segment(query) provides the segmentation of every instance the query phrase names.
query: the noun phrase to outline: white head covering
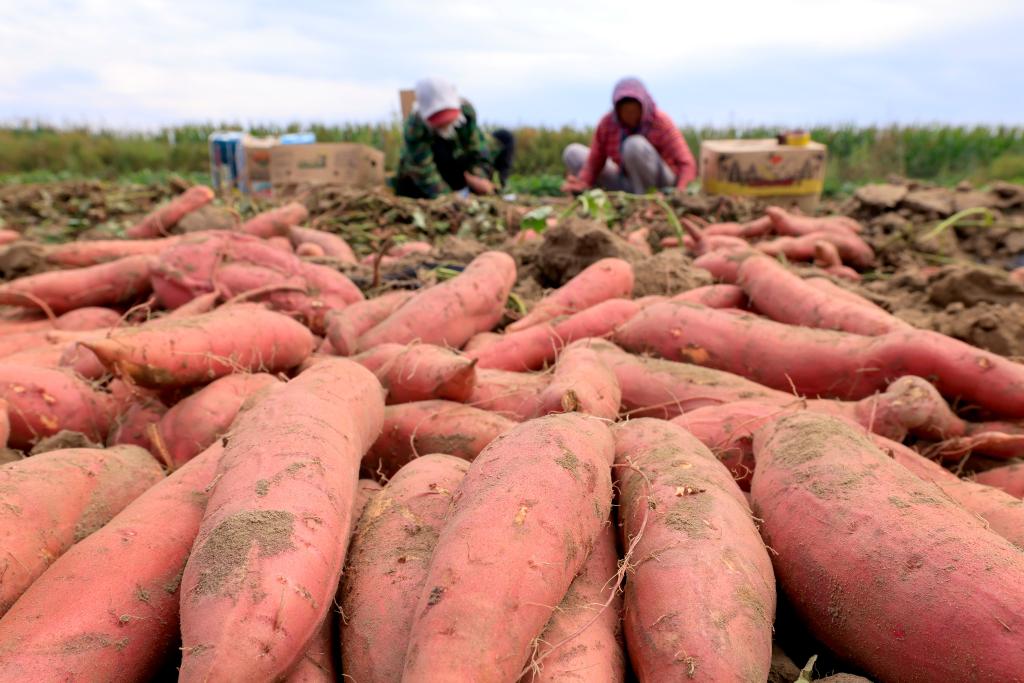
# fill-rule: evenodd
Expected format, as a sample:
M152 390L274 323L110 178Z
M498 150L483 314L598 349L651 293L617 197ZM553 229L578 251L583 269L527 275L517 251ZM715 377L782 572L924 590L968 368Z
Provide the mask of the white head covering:
M416 95L416 105L423 119L427 119L440 111L448 109L461 109L461 101L454 85L446 80L439 78L428 78L418 81L415 87Z

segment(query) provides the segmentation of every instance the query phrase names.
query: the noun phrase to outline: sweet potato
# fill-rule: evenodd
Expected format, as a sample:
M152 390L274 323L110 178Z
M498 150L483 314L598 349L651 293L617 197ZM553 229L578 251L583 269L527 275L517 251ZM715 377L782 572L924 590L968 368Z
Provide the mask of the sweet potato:
M383 321L360 336L358 340L358 350L365 350L386 342L405 344L417 340L428 343L459 348L476 333L491 330L500 320L504 312L507 298L515 281L515 261L505 253L490 251L477 257L456 277L422 291Z
M353 531L355 530L356 524L361 516L364 509L369 502L382 488L381 484L372 479L360 479L358 483L352 523Z
M163 471L155 460L144 450L130 445L106 449L75 449L55 450L0 467L0 539L4 552L0 564L0 617L4 614L33 581L74 543L83 539L102 526L130 502L163 477Z
M436 544L411 629L402 680L407 683L422 681L507 681L519 679L530 654L531 643L541 632L598 540L611 506L610 466L615 453L610 430L599 420L575 413L539 418L519 425L506 437L495 441L473 462L459 488Z
M754 308L775 321L814 328L840 330L852 333L873 336L890 332L913 329L910 325L890 314L875 307L832 296L804 280L774 259L765 256L745 259L738 269L738 283L750 298Z
M406 289L386 293L368 300L354 303L339 310L331 310L327 316L326 323L327 337L330 341L336 355L349 356L356 352L357 341L360 336L385 319L411 299L416 294Z
M858 268L869 268L874 264L875 256L871 247L855 233L843 230L837 231L812 232L798 237L781 237L757 243L753 248L772 256L783 256L792 261L813 261L816 253L816 244L820 241L829 242L835 246L844 262Z
M392 246L387 250L387 255L396 258L400 258L415 254L428 254L433 250L433 246L429 242L419 241L406 241Z
M85 340L98 335L78 331L44 330L45 331L24 332L0 337L0 358L8 357L14 354L29 351L37 351L52 348L62 349L80 340Z
M749 256L758 253L751 250L741 251L715 251L704 254L694 260L693 266L708 271L717 281L728 284L735 284L738 276L738 269L741 262Z
M434 398L462 402L468 401L472 394L476 379L475 360L444 348L428 344L411 344L407 345L384 343L351 358L374 373L386 391L388 404L403 403L426 400Z
M77 240L47 247L44 253L45 262L67 268L76 268L92 266L132 256L154 256L180 240L181 236L170 236L153 239L143 239L127 240L121 239L99 240Z
M1024 498L1024 463L1016 463L998 467L976 474L973 479L980 484L999 489L1016 498Z
M82 307L115 305L130 302L150 291L149 264L150 258L146 256L131 256L99 265L72 270L47 272L26 276L0 285L0 304L34 308L41 302L58 314Z
M379 436L363 457L363 471L391 476L412 459L428 453L444 453L471 461L494 439L516 426L515 422L499 415L462 404L440 400L431 400L388 406L385 411L383 428Z
M455 492L469 467L467 461L447 455L431 454L415 459L400 469L364 511L353 539L341 591L341 611L345 616L341 625L342 664L346 675L357 681L400 681L412 622L436 542Z
M472 358L477 358L479 368L501 369L513 371L536 370L553 360L565 345L581 339L608 336L619 326L636 316L642 307L636 303L625 299L609 299L578 313L555 321L540 323L519 331L503 335L503 338L467 353Z
M249 374L244 373L223 376L175 404L159 421L157 430L171 460L168 464L171 468L177 468L206 449L228 430L244 403L265 387L280 383L273 375L263 373Z
M653 255L653 250L649 241L650 233L650 228L646 227L641 227L628 233L626 237L626 241L647 256Z
M922 481L841 420L805 413L782 418L758 431L753 442L757 463L752 488L755 515L763 520L764 542L776 551L772 558L780 585L810 631L836 654L864 668L874 679L898 681L1018 681L1024 668L1024 649L1019 648L1024 619L1019 607L1024 595L1024 554L946 496L932 483ZM949 639L948 624L958 624L956 639Z
M590 265L560 288L541 299L526 316L508 326L507 331L514 332L565 315L571 315L608 299L629 298L632 294L634 279L633 268L628 262L617 258L604 258Z
M331 608L345 558L357 485L360 458L380 430L384 407L381 386L369 371L343 358L322 361L258 401L241 414L226 439L217 479L182 578L181 617L183 652L180 680L275 680L297 664Z
M255 304L238 304L218 308L210 313L191 317L155 319L137 327L117 330L107 338L83 343L109 368L129 377L141 386L156 387L186 386L206 382L237 371L283 371L297 365L313 351L314 339L311 333L298 322Z
M139 446L162 457L162 453L155 450L151 438L150 425L156 425L167 412L168 408L154 392L138 389L134 400L129 403L127 407L120 410L107 440L107 445L129 444Z
M740 374L774 389L797 391L805 395L853 399L862 398L882 389L892 380L907 375L932 378L939 391L948 398L962 398L998 415L1015 418L1024 416L1024 366L935 332L915 330L868 337L840 332L795 327L748 315L733 314L688 303L670 302L646 308L616 332L615 341L631 352L651 351L671 360L682 360Z
M352 263L357 262L354 252L345 240L340 236L330 232L294 226L289 229L289 236L293 245L298 249L302 244L312 244L320 248L322 254L343 262Z
M481 369L476 372L477 379L472 394L466 403L480 409L496 413L515 421L523 421L540 414L540 404L541 394L551 381L551 375L542 373L519 373L501 370Z
M280 207L263 212L244 222L239 228L241 232L263 238L269 238L275 236L288 236L291 229L308 219L309 213L305 206L297 202L292 202Z
M22 234L16 230L6 229L2 229L0 232L0 245L6 245L14 242L22 238Z
M854 282L858 282L863 279L858 272L844 265L837 247L829 241L819 240L814 245L814 265L835 277Z
M9 440L11 431L10 420L8 415L9 407L6 400L0 399L0 449L6 448Z
M530 657L530 673L524 680L533 683L557 682L587 680L613 683L624 681L625 661L620 625L620 618L622 601L615 578L618 571L618 554L614 527L607 523L602 529L592 551L539 638L536 653Z
M617 487L620 492L619 518L624 546L631 549L630 567L635 567L627 579L624 600L624 629L633 667L640 680L685 680L698 677L710 681L762 681L767 678L771 657L772 627L775 609L775 584L770 560L752 519L745 499L729 473L697 439L677 425L643 417L615 426Z
M109 396L97 391L90 385L69 372L57 369L0 363L0 397L7 402L11 429L10 445L15 448L28 448L41 438L64 430L80 432L93 442L102 443L110 430L115 416L113 403Z
M147 490L99 530L73 546L34 582L0 621L0 680L152 681L163 662L177 653L180 576L203 514L209 485L213 481L221 453L220 443Z
M748 238L757 237L761 237L771 232L773 227L773 223L770 216L761 216L763 217L744 223L734 223L730 222L724 223L711 224L703 228L703 233L708 236L715 235L725 235Z
M6 323L0 326L0 337L6 337L34 333L45 333L51 331L85 331L111 327L120 322L121 314L111 309L100 307L86 307L72 310L58 317L54 320L46 319ZM29 348L32 344L26 344L24 348Z
M145 216L141 221L125 231L126 236L133 239L152 238L167 234L185 215L200 208L213 200L215 196L214 191L206 186L198 185L189 188L184 192Z
M480 349L489 344L497 341L503 338L502 333L492 332L484 332L474 335L461 349L467 353Z
M220 295L217 291L199 295L164 315L169 318L193 316L208 313L216 308Z
M714 308L746 308L747 295L741 287L728 284L717 284L694 288L671 297L671 301L685 301L699 304Z
M621 391L615 374L604 362L601 355L591 347L592 340L581 340L570 345L560 354L551 382L541 393L538 415L561 412L581 412L614 421L618 415L621 402Z
M287 237L274 235L276 236L267 237L265 241L267 245L277 250L287 253L293 253L294 250L290 241Z
M857 234L863 232L863 227L854 219L844 216L809 217L791 213L779 207L767 207L765 212L777 234L791 236L799 236L821 232L831 232L843 234Z
M326 254L323 248L316 244L311 242L303 242L294 249L297 256L311 258L320 257L324 257Z

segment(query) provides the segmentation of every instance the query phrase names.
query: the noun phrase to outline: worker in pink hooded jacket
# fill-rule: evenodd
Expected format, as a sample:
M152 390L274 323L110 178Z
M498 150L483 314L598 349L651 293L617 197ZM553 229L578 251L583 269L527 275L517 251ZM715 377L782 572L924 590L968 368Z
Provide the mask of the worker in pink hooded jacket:
M613 109L600 120L589 148L579 143L569 144L562 155L568 174L562 188L564 192L577 193L592 187L642 194L651 189L684 188L696 178L697 170L695 160L682 135L669 116L658 109L643 83L637 78L624 78L617 83L613 92Z

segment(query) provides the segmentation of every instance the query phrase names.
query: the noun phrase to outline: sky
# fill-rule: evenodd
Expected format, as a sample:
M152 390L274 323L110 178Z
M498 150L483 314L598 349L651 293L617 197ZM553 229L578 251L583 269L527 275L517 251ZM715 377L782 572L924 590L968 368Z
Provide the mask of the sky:
M513 2L376 0L292 0L288 3L259 0L133 0L0 0L0 121L37 120L53 124L146 130L185 122L328 123L387 121L398 115L398 90L425 76L447 77L475 105L482 120L496 125L591 125L609 108L612 84L626 74L643 78L657 102L679 125L948 124L1023 124L1024 120L1024 3L1019 0L715 0L700 2L649 0L517 0Z

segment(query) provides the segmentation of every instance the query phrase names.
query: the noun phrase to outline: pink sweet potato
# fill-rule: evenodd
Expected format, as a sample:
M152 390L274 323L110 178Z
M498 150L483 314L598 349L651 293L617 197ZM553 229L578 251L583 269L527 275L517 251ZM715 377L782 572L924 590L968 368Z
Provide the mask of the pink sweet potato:
M243 373L227 375L218 379L175 404L159 421L157 430L171 460L168 464L172 469L177 468L206 449L227 431L237 416L243 404L263 388L280 383L273 375L263 373L249 374Z
M106 449L68 449L51 451L0 467L0 545L4 550L0 565L0 617L4 614L36 578L70 547L102 526L130 502L163 477L163 471L155 460L142 449L130 445Z
M719 282L730 284L735 284L738 277L738 269L743 260L756 252L749 250L744 251L716 251L703 254L693 261L694 267L706 270Z
M280 251L293 254L294 250L290 241L287 237L281 236L274 236L266 238L265 242L269 246Z
M469 466L466 461L449 455L431 454L413 460L398 471L364 511L352 542L341 590L341 611L345 616L341 625L342 664L346 675L357 681L400 681L413 617L421 595L436 541L455 493Z
M4 336L0 336L0 357L8 357L14 354L29 351L38 351L51 348L63 349L80 340L86 340L97 335L79 331L45 330L44 331L26 332Z
M296 255L302 257L310 257L314 258L319 257L324 257L326 254L323 248L317 244L310 242L303 242L296 247L295 250Z
M601 355L590 345L593 340L581 340L570 345L560 354L551 382L541 393L538 415L561 412L581 412L614 421L618 415L621 402L621 391L615 374L604 362Z
M633 268L627 261L615 258L606 258L593 263L561 287L540 300L526 316L508 326L508 332L514 332L565 315L571 315L608 299L629 298L632 294L634 279Z
M646 308L617 331L615 341L631 352L651 351L668 359L684 361L733 372L775 389L796 391L811 396L858 399L883 389L891 380L907 375L932 378L939 391L948 398L961 398L999 415L1012 418L1024 417L1024 366L930 330L915 330L868 337L840 332L794 327L757 317L730 313L686 303L670 302Z
M117 330L104 339L85 342L84 346L94 352L107 367L131 378L139 385L153 387L186 386L204 382L238 371L282 371L296 366L313 351L314 339L311 333L298 322L254 304L239 304L221 307L207 314L191 317L156 319L134 328Z
M169 318L194 316L208 313L216 308L220 295L217 291L199 295L189 301L169 312L164 316Z
M380 431L384 407L381 386L369 371L345 359L329 359L316 364L282 387L261 398L239 416L227 438L215 485L182 578L181 617L183 657L179 680L273 680L287 673L298 663L331 608L345 558L356 491L360 458Z
M1019 681L1024 667L1024 649L1019 648L1024 619L1019 607L1024 595L1024 555L1008 541L989 530L982 521L945 496L933 483L923 481L887 456L860 433L840 420L805 413L786 417L762 428L753 440L757 464L752 487L754 514L762 520L765 543L775 550L772 557L778 581L804 623L819 640L838 655L862 667L875 679L899 681ZM957 624L957 638L949 639L949 624Z
M995 468L976 474L974 480L982 484L999 489L1018 499L1024 498L1024 464L1016 463Z
M781 237L755 244L754 248L772 256L783 256L792 261L813 261L816 254L816 244L820 241L828 242L834 245L845 263L858 268L869 268L874 264L875 256L871 247L856 233L845 231L814 232L797 237Z
M499 415L466 405L440 400L430 400L389 406L385 409L383 430L363 458L363 471L391 476L407 463L415 458L428 453L444 453L471 461L496 438L516 426L515 422Z
M618 571L618 556L614 525L606 524L602 529L592 551L539 638L537 651L529 661L530 675L523 679L532 683L542 683L587 680L613 683L624 681L625 661L620 625L620 617L622 601L615 579Z
M467 353L481 349L489 344L497 341L503 338L502 333L492 332L484 332L474 335L461 349Z
M326 332L336 355L349 356L356 352L357 341L360 336L385 319L411 299L416 294L408 290L399 290L386 293L368 300L354 303L339 310L333 310L328 313L326 320Z
M854 219L844 216L809 217L791 213L779 207L767 207L765 212L777 234L791 236L799 236L821 232L833 232L843 234L855 234L863 232L863 227Z
M72 310L58 317L54 320L46 319L5 323L0 328L0 337L7 337L32 333L44 333L55 330L60 331L85 331L111 327L119 323L121 319L121 314L111 309L100 307L86 307ZM33 345L26 343L25 349Z
M90 385L71 373L58 369L0 363L0 397L7 402L11 429L10 445L15 448L28 448L41 438L64 430L80 432L93 442L103 443L115 417L113 402L109 396L97 391Z
M491 330L500 320L504 313L506 301L516 277L514 260L505 253L490 251L477 257L456 277L422 291L379 324L360 336L358 342L359 351L369 349L379 344L389 342L406 344L415 340L460 349L474 334Z
M697 439L677 425L643 417L615 426L617 483L620 494L619 518L625 547L632 551L624 601L624 629L633 667L640 680L685 680L697 677L709 681L765 681L769 670L776 594L771 562L755 527L745 499L729 473Z
M73 546L39 577L0 621L0 680L153 681L163 662L175 655L178 642L179 585L183 568L199 526L210 484L213 480L222 450L218 444L139 496L107 524Z
M320 255L330 257L346 263L356 263L356 255L346 241L339 235L323 230L314 230L310 228L301 228L296 226L289 229L288 234L296 248L296 253L302 244L311 244L320 248Z
M528 663L532 641L540 634L596 543L610 511L612 494L610 472L615 447L609 429L599 420L572 413L536 419L519 425L506 437L495 441L473 462L456 494L437 541L410 632L402 680L406 683L441 680L490 682L517 680Z
M741 309L746 307L747 301L747 295L741 287L728 284L715 284L696 288L683 292L672 297L671 301L683 301L701 304L713 308L730 308Z
M288 236L291 229L308 219L309 213L305 206L297 202L291 202L281 207L263 212L244 222L239 228L241 232L263 238L269 238L275 236Z
M540 406L541 394L551 381L550 373L519 373L501 370L487 369L479 369L476 373L477 378L472 394L466 403L480 409L496 413L515 421L523 421L540 414Z
M45 262L67 268L77 268L91 266L132 256L154 256L180 240L181 236L170 236L154 239L146 239L126 240L122 239L100 240L80 240L47 247L44 253Z
M476 361L445 348L428 344L413 344L407 345L384 343L351 358L375 374L387 393L387 403L392 404L437 399L465 402L471 398L476 379Z
M738 271L738 283L750 298L754 308L775 321L814 328L839 330L870 336L912 329L910 325L890 314L875 307L832 296L804 280L774 259L765 257L755 257L744 260Z
M212 201L215 196L214 191L206 186L198 185L190 188L166 204L161 206L146 216L139 222L125 231L126 236L133 239L153 238L165 235L187 214L198 209Z
M125 408L121 409L107 440L107 445L127 444L136 445L146 449L162 458L162 454L155 450L151 437L151 425L156 425L167 412L169 408L152 392L135 388L135 395Z
M6 400L0 399L0 449L7 447L9 441L11 430L9 415L8 416L9 407Z
M615 329L637 315L641 308L636 302L624 299L609 299L576 314L554 321L540 323L519 331L506 334L501 339L471 351L467 355L478 360L478 367L515 371L536 370L553 360L565 345L581 339L603 337L612 334Z
M22 234L16 230L6 229L2 229L0 232L0 245L6 245L22 239Z
M99 265L72 270L52 271L23 277L0 285L0 304L34 308L41 301L57 314L83 307L113 305L131 302L150 291L149 265L150 256L131 256Z
M768 215L745 223L723 223L711 224L703 228L702 232L706 235L725 235L748 238L761 237L771 232L773 227L772 220Z

